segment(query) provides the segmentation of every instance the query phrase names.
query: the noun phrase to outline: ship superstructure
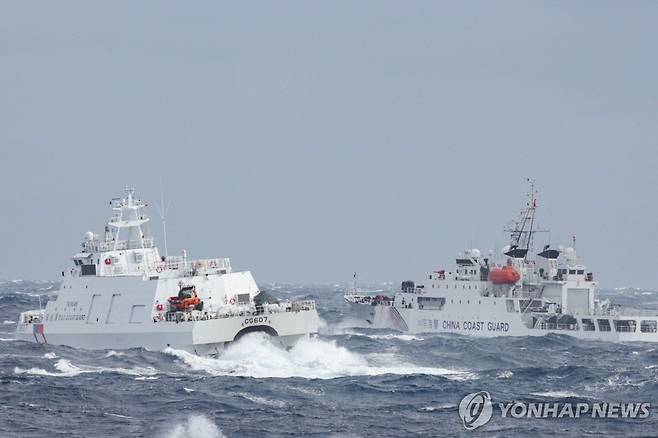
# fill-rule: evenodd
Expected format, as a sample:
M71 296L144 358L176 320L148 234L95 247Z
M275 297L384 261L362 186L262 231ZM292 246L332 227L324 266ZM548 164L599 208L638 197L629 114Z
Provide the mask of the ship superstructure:
M148 230L149 218L144 214L145 203L136 198L134 189L126 189L126 197L111 199L110 204L113 214L106 224L102 237L92 232L86 232L80 252L72 257L72 266L62 272L62 282L56 298L48 302L45 308L21 313L17 329L17 337L22 340L92 349L116 349L141 347L158 350L168 347L183 349L200 354L218 354L225 345L250 332L259 331L267 333L284 346L290 345L300 338L317 331L319 320L313 301L280 302L261 291L249 271L233 271L228 258L189 260L185 251L179 256L161 256Z
M594 276L579 259L574 246L554 248L547 244L533 257L533 238L539 231L535 217L538 206L533 182L526 205L518 219L505 228L510 237L510 242L502 251L503 259L494 263L492 252L485 256L477 249L466 250L456 257L454 269L438 269L430 273L427 286L408 281L402 282L400 290L393 296L346 295L345 299L359 316L374 327L395 329L414 333L431 332L456 333L479 336L533 336L558 333L589 339L612 341L645 341L658 342L658 312L621 308L597 297L597 283Z

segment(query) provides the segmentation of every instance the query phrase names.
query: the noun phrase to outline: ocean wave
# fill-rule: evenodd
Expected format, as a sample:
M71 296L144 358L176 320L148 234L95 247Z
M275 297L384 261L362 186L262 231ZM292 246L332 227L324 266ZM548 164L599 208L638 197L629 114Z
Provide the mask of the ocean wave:
M566 398L586 398L585 396L569 391L545 391L543 392L531 392L530 394L538 397L549 398L555 398L559 399Z
M133 419L134 417L124 415L113 413L107 412L102 413L107 416L110 416L123 419Z
M424 374L441 376L456 380L466 380L472 378L473 374L469 372L444 368L419 366L402 361L396 356L388 354L380 355L376 354L366 355L355 353L342 346L338 346L335 341L327 341L316 337L300 340L288 352L272 344L266 335L259 333L252 333L230 346L219 358L201 357L182 350L167 348L164 352L179 359L189 368L218 376L228 375L261 378L286 378L295 377L329 379L349 376L395 374Z
M367 337L371 339L382 340L392 340L392 339L404 341L424 341L425 339L414 335L402 334L396 334L374 335L358 334L358 335Z
M190 415L188 418L176 424L165 436L167 438L224 438L225 436L219 428L209 419L205 415Z
M325 393L323 389L321 388L316 388L297 386L288 386L288 389L298 392L305 395L316 396L323 396Z
M81 374L100 373L112 373L136 376L152 376L160 372L153 367L120 368L108 368L104 367L76 365L65 359L60 359L52 366L59 372L50 371L40 368L33 367L28 369L24 369L19 367L15 367L14 374L21 375L23 374L39 376L60 377L74 377Z
M125 353L123 352L119 352L112 350L111 350L107 352L105 356L106 358L113 357L120 357L125 356Z
M457 407L455 404L445 403L446 404L442 404L434 406L430 405L431 406L425 406L418 409L419 411L424 412L433 412L439 410L444 410L453 409Z
M272 399L248 393L243 392L234 394L238 396L257 404L277 408L283 408L287 406L287 404L285 401Z

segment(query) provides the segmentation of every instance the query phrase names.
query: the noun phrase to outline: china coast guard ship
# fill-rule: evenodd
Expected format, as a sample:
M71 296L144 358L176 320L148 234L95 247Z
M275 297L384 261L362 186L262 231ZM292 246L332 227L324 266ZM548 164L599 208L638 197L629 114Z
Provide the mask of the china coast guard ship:
M103 238L91 232L86 233L81 252L72 256L73 266L62 273L62 283L55 299L49 301L44 309L23 312L19 317L17 339L45 344L65 345L89 349L122 349L141 347L156 350L172 347L203 355L220 353L223 347L250 332L265 332L285 348L318 329L319 318L313 301L280 302L259 289L250 272L232 272L229 259L189 260L184 250L182 256L161 256L148 230L149 218L141 211L147 205L135 197L134 189L126 189L126 196L109 201L114 213L107 223Z
M510 244L503 249L504 261L498 264L493 262L491 252L487 258L477 249L466 250L458 256L454 270L439 269L429 274L429 286L418 285L411 281L402 282L400 290L393 296L348 293L344 298L360 318L365 320L375 328L389 328L412 333L434 332L455 333L485 337L502 336L534 336L554 333L570 335L578 338L611 341L641 341L658 342L658 311L647 311L621 308L597 297L595 277L578 259L574 248L552 248L547 244L535 257L531 257L533 237L539 231L535 219L537 202L532 180L529 201L518 217L506 230L510 232Z

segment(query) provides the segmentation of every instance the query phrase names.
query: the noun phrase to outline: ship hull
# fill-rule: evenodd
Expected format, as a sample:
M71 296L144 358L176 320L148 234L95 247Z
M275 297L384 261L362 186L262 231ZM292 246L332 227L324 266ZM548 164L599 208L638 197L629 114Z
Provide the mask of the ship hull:
M230 317L197 321L185 321L181 322L165 321L154 322L138 328L128 326L116 327L85 327L81 324L34 324L20 323L17 328L16 339L50 345L62 345L87 349L119 349L144 348L151 350L162 350L168 347L204 355L221 352L224 347L250 332L262 332L270 335L273 342L283 347L289 347L299 340L318 330L319 320L316 311L301 311L278 314Z
M216 353L248 332L259 331L269 334L275 342L285 347L292 345L295 341L318 331L319 319L314 304L310 302L258 311L250 305L225 305L220 293L232 287L241 290L256 290L257 286L248 272L227 274L190 277L184 279L185 283L195 286L206 306L203 312L167 312L167 298L177 293L181 279L177 278L151 280L138 277L66 277L55 299L48 302L44 311L23 312L16 330L16 339L43 344L62 345L87 349L116 349L143 348L159 350L169 347L200 354ZM42 314L38 323L29 314Z
M652 329L645 330L649 322L658 323L658 316L626 315L600 315L578 314L574 315L577 323L555 329L546 324L533 324L537 319L537 315L515 311L508 311L505 298L480 297L475 295L471 298L463 295L458 299L448 300L442 310L399 307L394 305L375 305L356 303L349 303L352 313L368 323L371 327L379 329L391 329L414 334L429 333L450 333L480 337L523 336L544 336L550 334L563 334L581 339L614 342L658 342L658 333ZM632 326L617 327L620 321L633 321ZM582 320L590 320L595 325L588 330Z

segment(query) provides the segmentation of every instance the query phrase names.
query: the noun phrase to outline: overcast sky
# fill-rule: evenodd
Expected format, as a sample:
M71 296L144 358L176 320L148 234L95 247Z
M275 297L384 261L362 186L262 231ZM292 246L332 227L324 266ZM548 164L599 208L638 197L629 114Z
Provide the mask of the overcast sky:
M56 279L78 249L86 230L101 232L109 212L107 202L130 183L144 198L158 201L160 177L171 205L168 227L170 254L185 248L191 257L230 257L235 268L251 269L257 281L346 282L356 270L364 282L422 279L439 266L452 267L456 253L472 245L486 251L505 244L502 228L525 203L526 177L536 177L539 191L539 216L553 244L568 244L576 234L578 254L605 287L633 286L657 289L658 206L658 2L490 2L132 2L60 2L1 1L0 10L0 278ZM152 210L153 230L161 242L157 211Z

